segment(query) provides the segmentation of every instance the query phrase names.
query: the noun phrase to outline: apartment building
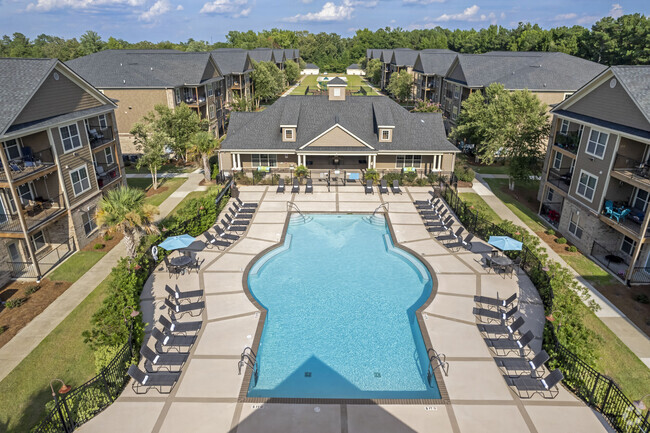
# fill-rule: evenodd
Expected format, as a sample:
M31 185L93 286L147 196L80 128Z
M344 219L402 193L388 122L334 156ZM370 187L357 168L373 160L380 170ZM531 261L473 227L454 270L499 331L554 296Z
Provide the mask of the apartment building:
M154 109L159 103L172 109L183 102L198 113L200 117L209 121L209 128L217 136L224 135L226 124L226 89L224 77L210 53L197 53L172 50L106 50L69 61L65 64L116 103L118 108L115 112L118 129L121 133L123 153L137 153L129 132L135 123L141 121L142 117Z
M552 128L539 192L540 206L539 213L573 244L607 268L615 275L631 284L650 283L649 211L650 190L650 66L614 66L601 73L570 97L552 109Z
M253 87L251 78L251 74L253 70L253 65L250 54L245 50L233 48L226 48L212 51L211 53L214 60L225 77L225 101L230 104L237 99L247 99L253 97Z
M88 245L97 233L95 211L104 191L124 184L122 158L115 114L116 104L64 64L55 59L29 59L8 58L0 60L0 140L2 147L0 154L0 251L6 256L0 265L0 278L31 278L38 279L75 250Z
M437 103L442 103L442 91L443 81L451 65L457 57L457 53L449 50L426 50L419 53L416 59L413 67L415 88L415 98Z

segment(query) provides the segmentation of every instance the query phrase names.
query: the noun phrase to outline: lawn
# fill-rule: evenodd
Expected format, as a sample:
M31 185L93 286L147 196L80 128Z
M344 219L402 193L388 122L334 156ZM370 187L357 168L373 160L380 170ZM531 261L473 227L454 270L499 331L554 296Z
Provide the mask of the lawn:
M487 217L490 221L497 224L503 220L496 213L478 194L474 193L460 193L459 195L462 200L467 204L474 207L474 210L476 210Z
M307 87L313 88L317 87L317 75L310 75L305 77L298 87L293 90L291 94L294 95L304 95ZM360 76L351 75L347 75L348 83L349 87L354 88L363 87L367 94L368 95L377 95L364 81ZM331 77L336 76L347 76L345 75L327 74Z
M0 430L9 433L21 433L29 431L45 414L45 403L52 399L49 384L50 380L57 378L74 387L82 384L95 375L94 357L92 351L83 341L82 332L90 328L91 317L98 309L106 294L108 280L105 280L88 296L0 383ZM60 383L53 386L60 387Z
M141 189L148 193L147 194L146 203L151 205L158 206L183 184L188 178L175 177L177 178L164 178L159 180L159 188L157 192L150 190L152 183L151 178L127 178L127 186Z
M521 202L521 197L517 198L502 190L508 188L508 179L496 179L484 178L489 187L498 198L505 203L509 209L536 233L545 231L547 228L539 219L535 212ZM532 181L527 184L516 186L527 196L527 200L532 200L536 195L539 188L539 181Z
M194 171L198 167L192 166L188 166L184 167L173 164L164 164L158 172L161 173L186 173ZM144 166L137 170L135 163L125 167L126 174L150 174L148 167Z
M473 158L461 153L457 155L458 163L463 163L467 165L471 168L476 172L482 174L508 174L508 166L504 164L485 165L481 165L474 162Z
M78 251L71 256L48 275L48 278L53 281L63 281L73 283L76 281L99 261L107 252L95 251Z
M170 212L169 216L174 216L181 207L185 205L186 202L192 199L201 197L202 196L206 194L210 190L214 188L221 188L221 185L215 185L217 186L213 186L207 191L194 191L190 192L187 196L180 201L174 209Z

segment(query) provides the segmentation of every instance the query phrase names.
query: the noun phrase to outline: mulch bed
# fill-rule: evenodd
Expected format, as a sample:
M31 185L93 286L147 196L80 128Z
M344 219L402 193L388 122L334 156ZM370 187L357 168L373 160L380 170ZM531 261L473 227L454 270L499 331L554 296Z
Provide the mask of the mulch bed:
M169 189L169 187L165 186L159 186L157 190L156 188L155 190L151 187L148 188L145 193L146 197L150 197L154 195L162 193Z
M121 233L116 233L112 235L112 240L105 240L103 235L98 236L92 241L81 250L83 251L91 251L108 252L114 247L122 240L123 236ZM104 247L100 249L95 249L94 245L98 243L104 244Z

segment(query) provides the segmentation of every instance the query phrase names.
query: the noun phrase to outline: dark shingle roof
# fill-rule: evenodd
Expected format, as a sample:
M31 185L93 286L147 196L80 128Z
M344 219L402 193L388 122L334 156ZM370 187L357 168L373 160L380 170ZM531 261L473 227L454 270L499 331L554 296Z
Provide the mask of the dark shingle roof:
M413 66L418 55L418 51L407 49L395 49L390 63L399 66Z
M357 64L352 64L348 66L347 69L361 69L359 65Z
M445 76L449 68L457 56L456 52L429 52L426 50L419 54L420 62L416 62L414 69L417 72L423 73L425 75L432 75Z
M276 63L281 63L285 61L286 60L284 50L282 49L274 49L273 52L273 56Z
M553 113L583 122L591 123L598 126L632 135L635 135L647 140L650 139L650 131L640 129L627 126L622 124L600 119L574 112L560 109L561 110L553 110Z
M297 149L306 144L337 124L380 152L385 151L430 151L457 152L456 148L447 140L441 114L437 113L411 113L387 97L367 96L350 97L344 101L330 101L327 96L288 96L280 99L263 111L254 113L232 112L227 137L221 148L225 150L249 149L262 150L285 149ZM375 115L376 111L390 117L394 126L392 143L379 142L377 133ZM286 113L298 112L298 124L295 142L282 142L280 125ZM324 150L319 147L313 150Z
M1 58L0 61L0 135L9 127L11 123L19 114L38 88L39 84L43 81L58 62L56 59L35 59Z
M611 69L614 74L630 96L636 103L646 118L650 123L650 66L646 65L641 65L637 66L612 66Z
M320 68L316 65L312 63L308 63L305 65L305 69L318 69Z
M65 64L96 88L166 88L184 85L196 85L204 82L202 78L210 58L210 53L202 52L184 52L172 50L106 50L69 61Z
M83 117L89 117L97 114L104 113L108 110L114 109L115 107L108 104L86 109L60 115L11 126L6 132L15 132L23 129L37 126L41 128L45 128Z
M273 50L265 48L258 48L253 50L249 50L248 53L251 59L257 62L262 62L260 61L268 62L272 60Z
M211 52L212 56L223 75L241 74L246 71L246 61L248 57L248 53L244 50L240 49L219 49Z
M467 87L484 87L496 82L501 83L508 89L525 89L547 91L574 91L581 87L606 69L603 65L559 52L491 52L483 54L458 54L458 62L466 78Z
M327 85L347 85L348 83L344 80L339 77L336 77L331 80L327 81Z

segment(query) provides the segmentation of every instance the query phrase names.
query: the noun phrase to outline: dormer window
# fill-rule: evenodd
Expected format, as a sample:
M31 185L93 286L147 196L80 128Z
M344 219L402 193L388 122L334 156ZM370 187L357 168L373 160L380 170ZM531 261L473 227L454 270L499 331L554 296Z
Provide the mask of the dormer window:
M284 130L285 140L292 140L293 138L293 130L288 128Z
M282 128L282 141L287 142L295 142L296 126L294 125L283 125Z
M380 128L379 131L379 141L382 142L392 142L392 129L388 128Z

